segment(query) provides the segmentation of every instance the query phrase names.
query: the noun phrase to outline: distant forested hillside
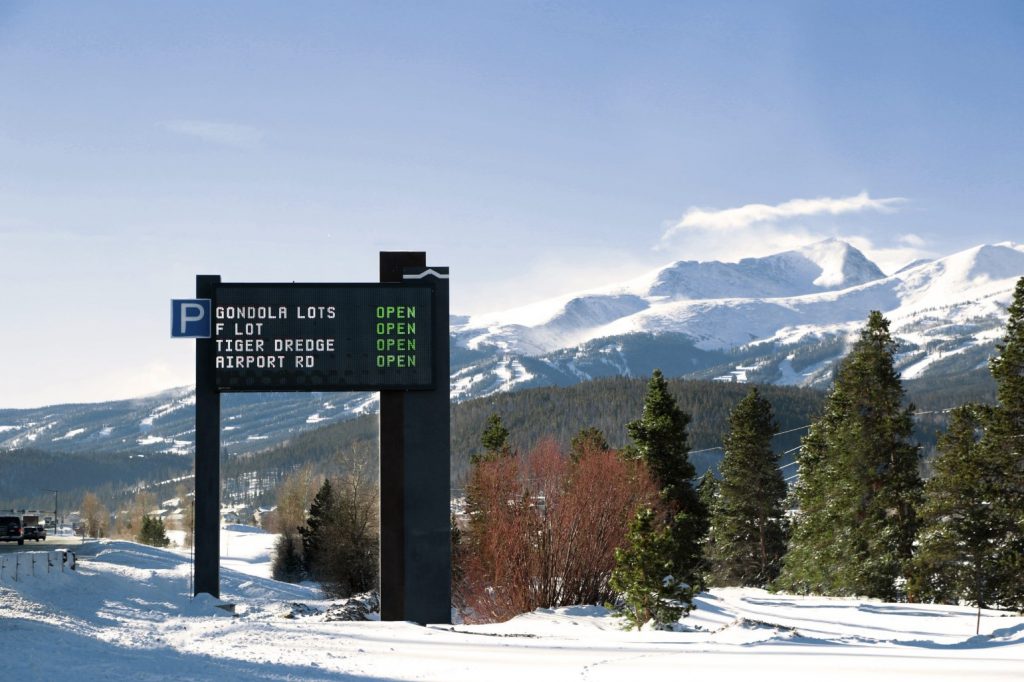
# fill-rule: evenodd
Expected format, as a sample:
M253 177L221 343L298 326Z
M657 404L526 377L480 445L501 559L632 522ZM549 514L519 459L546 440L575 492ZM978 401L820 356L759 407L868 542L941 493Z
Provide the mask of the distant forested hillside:
M559 388L540 388L503 394L457 406L452 416L453 477L456 481L466 470L470 455L480 451L479 437L488 415L498 413L509 430L514 447L524 450L541 438L550 436L567 447L571 438L583 428L591 426L601 429L612 446L618 448L628 443L625 424L641 416L647 379L616 377ZM693 381L674 379L668 383L681 408L693 419L688 428L691 450L696 451L719 446L727 429L729 412L751 388L747 385L709 381ZM794 387L758 386L766 398L772 402L782 432L810 423L818 413L824 396L819 391ZM692 457L700 473L719 458L718 452L698 453ZM798 445L801 432L780 436L775 444L780 451Z
M130 498L138 486L187 476L192 473L193 458L170 454L129 455L123 452L111 453L58 453L34 449L0 451L0 508L15 508L52 509L54 505L54 490L58 490L58 503L62 509L76 509L87 491L95 492L108 504L116 504Z
M646 379L609 378L566 387L545 387L506 393L452 405L452 451L451 462L453 487L458 489L468 468L470 457L481 450L479 440L487 418L494 413L499 414L509 429L514 448L525 450L544 437L552 437L567 448L572 437L589 425L602 429L613 448L627 444L625 424L641 415ZM356 465L374 459L378 426L374 414L301 434L285 444L263 452L226 459L222 471L226 496L258 504L272 504L275 485L297 467L308 462L322 472L342 473ZM682 408L693 417L689 428L691 448L696 451L719 447L732 407L749 391L749 386L719 382L673 380L669 383ZM821 406L824 395L813 389L767 386L760 388L775 407L780 430L785 431L809 424ZM715 449L691 455L699 472L717 465L722 451ZM796 447L803 432L799 430L779 437L775 444L780 452Z
M613 448L627 444L625 424L640 416L647 379L614 377L569 386L528 389L455 404L452 408L452 488L460 487L472 455L480 451L479 438L489 415L498 413L511 433L512 444L523 451L542 438L553 437L566 448L574 435L590 425L602 429ZM192 459L174 455L130 456L122 453L61 454L30 450L0 452L0 507L52 505L52 494L42 489L58 489L69 505L77 504L86 490L96 491L109 503L127 498L138 484L165 481L192 473ZM320 472L338 474L360 465L374 473L378 424L376 415L368 415L303 433L277 447L251 454L222 453L223 499L272 506L279 481L307 462ZM717 466L730 410L751 388L745 384L673 379L669 387L692 420L689 426L691 457L699 473ZM990 376L976 372L966 373L962 382L906 382L907 393L920 410L934 412L918 416L916 436L927 459L933 453L936 437L945 428L946 416L941 411L969 400L992 402L995 396ZM773 405L781 431L794 431L778 436L773 444L778 452L793 450L806 432L803 428L819 415L824 393L814 389L761 385L760 389ZM174 496L174 484L155 487L158 498ZM783 461L791 461L796 452L789 452Z

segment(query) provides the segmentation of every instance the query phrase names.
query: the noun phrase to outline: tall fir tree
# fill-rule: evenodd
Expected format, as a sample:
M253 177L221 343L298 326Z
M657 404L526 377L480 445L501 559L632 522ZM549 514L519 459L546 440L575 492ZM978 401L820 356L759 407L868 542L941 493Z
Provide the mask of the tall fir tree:
M1005 607L1024 611L1024 278L1020 278L1016 285L1005 333L990 364L990 370L997 385L997 406L992 411L980 444L982 455L999 474L993 478L994 491L992 501L994 519L998 526L996 540L996 568L989 591L994 602Z
M672 541L667 559L671 561L673 575L678 579L696 588L703 584L702 542L708 530L708 513L698 496L694 486L695 470L688 458L689 445L686 428L691 418L679 408L661 371L656 369L649 380L641 418L626 425L632 442L626 451L627 456L638 456L645 464L659 488Z
M753 387L730 414L730 430L724 441L724 455L720 468L722 479L719 485L719 494L711 518L714 537L714 548L711 556L713 584L763 587L777 577L785 547L783 504L787 487L778 466L778 456L772 451L771 442L777 428L771 404Z
M827 396L823 414L802 441L796 490L799 513L776 586L786 590L837 595L861 595L891 600L897 599L911 553L916 527L916 507L920 498L919 447L911 442L913 405L904 406L904 392L893 362L897 346L889 331L889 323L879 311L872 311L858 341L839 366L834 386Z
M331 523L332 518L336 511L337 503L332 485L329 478L325 478L314 498L310 506L305 525L298 528L302 541L302 556L306 573L316 579L321 577L320 565L330 545Z
M1002 533L996 516L997 506L993 504L1002 472L995 461L979 445L979 434L988 417L988 410L974 405L964 405L952 411L948 430L938 441L938 455L933 463L933 475L925 484L917 547L912 563L909 591L916 600L958 604L961 600L986 606L988 589L998 572L998 542Z
M1024 276L1016 284L1013 299L1008 309L1009 316L1004 337L997 347L997 353L990 362L990 370L997 384L998 412L1005 421L1009 436L1017 436L1024 432ZM1024 446L1017 445L1013 450L1018 457L1024 450Z

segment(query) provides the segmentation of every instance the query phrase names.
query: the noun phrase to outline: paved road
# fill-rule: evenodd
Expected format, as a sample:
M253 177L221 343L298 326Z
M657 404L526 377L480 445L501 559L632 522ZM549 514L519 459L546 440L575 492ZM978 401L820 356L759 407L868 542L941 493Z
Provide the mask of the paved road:
M15 542L0 542L0 554L17 552L40 551L50 551L58 549L70 549L80 555L89 555L97 543L74 536L49 536L44 540L39 541L33 540L26 540L24 544L20 546Z

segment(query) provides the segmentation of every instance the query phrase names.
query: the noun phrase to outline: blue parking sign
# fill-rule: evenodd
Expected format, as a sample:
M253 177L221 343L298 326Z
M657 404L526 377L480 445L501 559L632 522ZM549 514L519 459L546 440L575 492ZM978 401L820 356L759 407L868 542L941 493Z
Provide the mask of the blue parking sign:
M171 301L172 307L172 315L171 336L177 338L210 338L212 334L212 308L210 299L174 299Z

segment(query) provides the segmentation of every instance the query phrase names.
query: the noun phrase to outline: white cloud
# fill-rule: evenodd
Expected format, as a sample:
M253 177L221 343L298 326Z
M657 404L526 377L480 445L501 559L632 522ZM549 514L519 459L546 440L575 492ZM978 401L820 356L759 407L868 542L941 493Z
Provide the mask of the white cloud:
M839 226L809 219L821 215L836 216L864 211L891 212L906 199L896 197L876 199L864 192L855 196L840 198L797 199L774 206L753 204L718 212L691 208L681 221L661 226L662 238L656 247L644 255L620 247L606 248L591 244L585 254L577 253L571 258L546 252L516 266L513 273L504 269L476 272L478 265L472 262L452 263L460 272L479 277L491 284L453 292L453 311L464 314L478 314L509 308L571 292L576 293L599 287L623 282L667 264L667 257L683 260L735 262L743 258L762 257L797 249L830 238L846 241L860 250L889 275L913 260L935 257L925 240L916 234L854 228L845 230Z
M761 224L772 224L789 219L822 215L838 215L870 210L884 212L891 212L894 206L905 200L898 197L878 199L872 199L866 191L854 196L842 198L793 199L776 205L760 204L749 204L738 207L719 210L690 207L678 222L668 227L662 237L663 243L677 235L695 230L723 232L742 230Z
M264 132L256 127L241 124L194 120L174 120L161 123L161 127L169 131L219 145L245 149L249 149L258 145L264 137Z
M920 248L924 247L926 243L925 240L916 234L908 233L898 237L898 242L907 246L915 248Z
M692 230L678 236L670 245L662 244L655 251L669 252L673 258L685 260L735 262L748 257L762 257L794 249L832 237L842 238L838 234L811 230L802 226L791 226L784 228L770 224L760 224L732 230L726 233L716 230Z

